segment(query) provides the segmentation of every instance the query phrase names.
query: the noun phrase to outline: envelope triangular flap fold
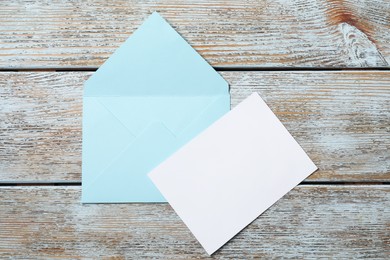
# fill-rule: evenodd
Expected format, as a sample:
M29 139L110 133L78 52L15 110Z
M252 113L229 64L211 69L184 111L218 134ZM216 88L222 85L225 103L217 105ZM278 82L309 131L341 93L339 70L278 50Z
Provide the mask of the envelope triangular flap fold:
M113 202L117 203L128 202L164 202L165 200L160 193L148 179L146 173L152 170L155 166L162 162L164 155L172 153L177 149L179 144L175 142L175 138L169 130L161 123L151 123L138 137L123 150L118 155L104 170L104 173L96 177L91 185L86 185L83 195L83 201L88 202ZM148 149L153 146L159 147L161 149ZM123 167L125 164L132 167ZM150 136L154 137L152 140Z
M84 96L121 96L128 95L132 96L159 95L167 96L172 95L228 95L228 84L161 16L156 12L154 12L112 55L89 79L85 84L84 92Z
M147 173L220 117L230 110L230 98L228 84L158 13L153 13L126 41L87 81L84 85L82 202L87 203L148 202L160 202L165 200L147 177Z
M128 143L134 141L135 137L122 123L112 116L112 114L96 99L84 99L83 125L88 127L83 127L83 145L85 149L83 149L83 158L82 162L84 171L82 177L84 183L89 183L96 177L96 173L100 172L117 156L118 152L124 149ZM114 138L119 136L122 138ZM86 149L90 147L94 149Z
M205 109L214 102L216 98L213 96L201 96L197 97L185 96L181 97L169 96L164 97L155 96L147 98L141 97L105 97L99 98L99 101L106 106L115 117L133 133L137 135L143 132L146 127L152 122L162 122L175 136L179 136L183 131L194 119L198 115L202 114L203 108Z

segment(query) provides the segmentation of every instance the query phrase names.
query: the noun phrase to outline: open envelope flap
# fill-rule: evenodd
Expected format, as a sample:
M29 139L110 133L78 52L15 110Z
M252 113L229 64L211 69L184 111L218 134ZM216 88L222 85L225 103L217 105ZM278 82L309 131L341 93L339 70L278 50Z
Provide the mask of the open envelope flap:
M176 95L215 95L228 94L228 84L161 16L156 11L139 27L85 83L84 96L140 96L161 95L165 96Z
M127 97L123 98L108 97L100 98L89 97L85 99L95 99L111 116L116 123L127 128L128 132L123 132L124 138L128 138L134 134L135 138L125 142L125 147L116 151L117 155L113 157L101 158L102 162L98 162L101 168L92 173L93 177L84 179L84 172L91 170L86 167L83 171L83 202L154 202L165 201L147 176L147 173L200 132L229 110L230 104L229 96L184 97L136 98ZM95 136L97 142L110 136L104 136L104 132L99 131ZM121 136L115 135L114 140L121 139ZM99 125L94 124L94 129L98 129ZM111 151L101 151L106 152L111 155Z

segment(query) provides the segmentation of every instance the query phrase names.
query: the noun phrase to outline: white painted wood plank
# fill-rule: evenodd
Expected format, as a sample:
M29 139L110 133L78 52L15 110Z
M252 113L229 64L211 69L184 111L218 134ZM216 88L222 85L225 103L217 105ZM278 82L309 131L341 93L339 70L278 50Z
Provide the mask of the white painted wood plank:
M81 187L0 187L0 258L72 258L100 258L104 257L133 258L183 259L206 258L205 252L168 204L90 204L84 205L80 204ZM215 253L214 258L231 258L235 259L262 258L367 258L387 259L390 248L390 186L354 186L299 186L289 193L263 214L221 249Z
M224 67L364 67L389 66L390 54L390 2L381 0L298 0L292 1L278 0L220 1L201 0L193 1L173 0L153 1L117 0L113 1L97 0L76 1L52 0L37 1L19 0L2 0L0 4L0 68L95 68L101 65L110 55L142 22L152 11L159 11L188 42L214 66Z
M232 104L234 106L254 91L259 93L313 160L320 169L308 179L314 181L382 182L390 180L390 131L389 127L390 117L390 73L385 71L354 71L312 72L308 71L284 72L262 72L222 72L223 77L230 83ZM72 181L79 182L81 178L81 150L82 84L92 74L89 72L27 72L23 73L0 73L0 182L39 182Z

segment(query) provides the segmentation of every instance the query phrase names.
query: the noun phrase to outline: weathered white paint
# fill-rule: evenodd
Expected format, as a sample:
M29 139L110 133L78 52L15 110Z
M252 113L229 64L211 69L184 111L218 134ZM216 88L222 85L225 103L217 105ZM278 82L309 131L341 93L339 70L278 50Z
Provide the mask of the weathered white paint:
M366 35L357 28L346 23L339 24L339 28L343 35L345 45L350 47L347 48L350 61L353 66L360 67L367 67L388 66L389 64L383 56L378 50L374 43L370 41Z
M75 1L49 0L39 1L17 0L2 0L0 4L0 68L97 68L134 31L151 12L159 11L188 41L197 50L214 66L223 67L349 67L388 66L390 55L389 15L390 11L390 2L381 0L297 0L293 1L255 0L244 1L228 0L200 0L182 1L173 0L153 1L119 0L113 1L97 0Z
M1 258L99 258L103 257L177 259L207 258L206 253L168 204L93 204L81 205L80 200L81 187L0 187L0 254ZM220 250L212 258L225 258L244 259L256 257L263 258L369 258L385 259L388 255L390 227L390 186L373 185L365 186L299 186L289 193L247 227Z
M386 181L390 180L390 140L389 136L390 108L390 73L386 71L335 71L329 72L294 71L270 72L264 71L248 72L222 72L223 77L230 83L232 107L253 92L258 92L264 99L306 151L320 169L308 179L315 181L361 181L365 182ZM0 181L28 182L35 181L81 181L81 131L82 85L92 72L26 72L24 73L0 73L0 148Z

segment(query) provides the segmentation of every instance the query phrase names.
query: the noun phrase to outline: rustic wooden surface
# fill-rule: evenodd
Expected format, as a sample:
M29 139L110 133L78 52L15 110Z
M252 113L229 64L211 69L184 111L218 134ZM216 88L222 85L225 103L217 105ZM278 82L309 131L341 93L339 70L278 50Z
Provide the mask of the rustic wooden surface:
M168 204L80 204L81 187L0 187L0 256L27 257L41 259L47 257L53 258L57 257L78 258L118 257L172 259L177 258L204 258L208 256ZM390 206L390 186L358 186L350 185L347 190L343 187L300 186L289 193L216 253L214 258L223 258L244 259L252 257L271 258L342 258L346 259L365 258L387 258L390 247L390 228L389 224Z
M263 71L247 72L222 72L223 77L230 83L232 102L232 107L256 90L265 100L318 166L319 170L310 177L308 181L345 181L382 182L390 179L390 140L389 136L390 108L390 71L348 71L318 72L302 71L284 72ZM0 74L0 121L0 159L0 182L46 182L81 181L81 131L82 85L92 72L26 72L22 73L6 72Z
M134 31L151 12L158 11L214 66L223 67L278 67L283 66L306 67L358 67L389 66L390 58L390 2L386 0L252 0L243 1L231 0L217 1L203 0L123 1L90 0L78 1L52 0L33 1L27 0L1 0L0 5L0 68L96 68Z
M19 0L1 0L0 5L0 258L38 259L69 258L161 258L165 259L206 258L206 254L168 204L110 204L80 205L82 84L93 72L142 22L153 11L158 10L183 37L215 67L231 85L232 107L254 90L261 95L318 166L319 170L268 210L213 256L217 258L245 259L250 258L364 258L389 259L390 247L390 0L226 0L166 0L152 1L118 0L108 1L45 0L41 1Z

